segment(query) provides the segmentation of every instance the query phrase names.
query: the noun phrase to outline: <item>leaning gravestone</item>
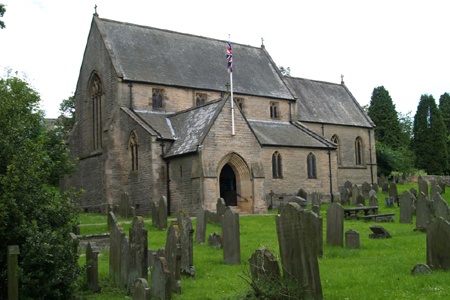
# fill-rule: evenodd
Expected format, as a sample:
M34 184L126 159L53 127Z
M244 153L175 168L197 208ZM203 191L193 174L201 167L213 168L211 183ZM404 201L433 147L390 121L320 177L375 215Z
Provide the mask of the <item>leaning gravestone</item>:
M382 185L382 193L384 194L388 194L389 192L389 184L386 182L385 181Z
M340 195L341 203L344 205L349 205L350 203L350 192L348 188L343 187L343 188L340 189Z
M181 249L182 249L181 256L181 273L190 276L195 277L195 268L193 262L193 234L194 230L193 229L192 222L187 212L183 208L177 218L180 233Z
M436 193L433 199L434 215L437 218L442 218L445 220L450 221L450 208L448 204L442 197L439 193Z
M151 295L151 299L161 299L159 300L171 299L171 292L173 289L172 284L173 286L173 278L165 258L161 257L158 257L152 270L151 279L151 289L150 291Z
M346 248L356 249L360 249L360 236L359 232L353 229L349 229L345 234L346 246Z
M360 193L360 191L357 185L355 184L354 183L352 190L352 205L356 206L357 204L357 198Z
M167 229L167 214L168 216L167 207L167 202L166 197L162 196L160 199L158 207L158 226L157 226L160 231Z
M412 224L413 222L413 196L408 190L404 191L400 197L400 213L399 222L402 223L408 223Z
M20 253L18 245L7 246L7 280L8 300L19 300L19 292L18 273L19 269L18 262L18 257Z
M389 196L392 197L397 198L398 194L397 185L395 183L391 183L389 187Z
M425 229L430 221L432 216L431 211L432 202L426 197L424 193L421 193L418 198L416 204L416 228L420 230L421 230Z
M356 198L356 205L358 206L360 205L365 206L365 197L363 195L359 194Z
M326 240L328 245L337 246L343 247L343 242L344 220L344 211L342 207L339 203L332 203L327 210L327 225Z
M94 293L99 292L98 277L98 255L99 251L94 242L89 242L86 249L86 266L87 266L86 270L87 274L87 283L88 289L94 292Z
M150 296L150 291L147 280L146 280L142 278L138 278L134 283L133 288L132 299L135 300L148 300Z
M195 233L196 231L196 243L205 243L206 234L207 220L206 213L206 209L202 204L198 210L197 215L196 228Z
M300 188L296 195L297 196L298 196L306 200L308 200L308 193L302 188Z
M426 275L431 273L432 272L428 265L424 264L416 264L412 270L411 271L411 275Z
M437 269L450 270L450 251L447 249L450 249L450 223L442 218L438 218L430 224L427 228L427 265L432 269Z
M128 273L128 289L130 290L132 286L136 279L141 278L148 279L148 236L143 219L139 216L140 217L134 217L133 221L132 226L129 230L129 250Z
M208 245L213 247L217 249L223 248L222 247L222 237L219 233L215 232L215 233L209 235L208 240Z
M369 238L373 239L377 239L392 238L392 237L387 230L380 226L376 225L372 225L368 227L371 229L373 233L369 235Z
M180 232L177 221L172 221L170 226L167 232L166 244L165 249L165 256L167 264L167 267L171 274L171 286L172 290L176 293L181 293L181 243Z
M251 275L253 279L258 281L262 280L267 281L265 280L271 281L280 279L280 270L278 261L275 255L268 250L264 248L255 251L249 260L250 270Z
M372 189L371 185L367 182L364 182L362 185L362 196L363 194L364 198L369 199L369 193Z
M380 205L378 203L378 198L374 195L372 195L369 200L369 206L376 206Z
M422 193L426 194L424 195L427 196L428 196L428 186L427 182L420 177L419 176L418 186L419 190L419 194Z
M298 282L303 292L306 299L323 299L317 255L317 222L315 214L309 211L302 210L298 204L294 203L288 203L281 214L276 217L276 224L281 261L285 278L290 278ZM340 204L331 204L335 206Z
M433 199L435 197L436 193L442 194L442 190L437 183L435 183L431 185L430 191L430 195Z
M438 181L438 184L441 189L441 194L445 194L445 190L446 184L442 181Z
M235 213L231 208L232 207L227 207L225 213L223 217L222 230L223 251L224 261L227 264L241 264L240 239L239 218L239 214Z

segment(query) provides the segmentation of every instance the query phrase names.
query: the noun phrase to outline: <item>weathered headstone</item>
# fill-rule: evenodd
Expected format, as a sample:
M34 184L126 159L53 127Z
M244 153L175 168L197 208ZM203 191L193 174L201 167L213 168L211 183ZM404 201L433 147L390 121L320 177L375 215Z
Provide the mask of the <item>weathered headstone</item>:
M376 196L376 192L373 190L372 189L369 193L369 200L372 196Z
M344 205L349 205L350 203L350 192L348 188L343 187L343 188L340 189L340 195L341 203Z
M96 243L90 242L87 244L86 253L86 263L87 283L88 289L94 292L95 293L99 291L100 289L98 283L98 255L99 251L95 244Z
M318 255L319 257L323 257L323 218L319 216L318 215L317 221L318 225L317 229L318 233L317 238L318 251Z
M181 240L180 233L177 221L172 221L170 226L167 232L167 236L165 250L165 258L167 263L167 267L171 274L171 286L172 290L176 293L181 293Z
M124 287L128 284L129 260L129 254L130 250L129 243L129 237L126 236L125 233L122 228L120 228L121 232L121 241L120 239L121 245L119 251L120 256L120 260L119 277L120 286Z
M384 194L388 194L389 192L389 184L386 182L385 181L382 185L382 193Z
M378 193L379 191L379 184L377 183L373 183L372 186L372 190L376 192L374 193Z
M281 214L276 219L276 223L279 245L281 261L285 278L291 278L297 280L303 292L306 299L323 299L317 255L317 222L315 214L309 211L302 210L299 205L292 203L288 203ZM331 204L335 206L341 204Z
M158 230L162 231L163 230L167 229L167 218L168 214L167 209L167 201L166 197L162 196L160 199L158 207Z
M421 193L418 198L416 204L416 228L419 229L425 229L430 221L432 216L431 213L431 206L432 204L430 200L426 197L424 193Z
M7 251L7 274L8 284L7 288L8 292L8 300L19 300L19 294L18 271L18 257L20 253L18 245L11 245L13 246L8 246Z
M152 268L155 262L157 257L157 252L153 249L148 249L148 267L151 268ZM165 255L161 256L164 257L164 256Z
M436 218L432 223L428 225L427 230L427 265L432 269L437 269L450 270L450 222L445 220L441 218Z
M409 190L412 195L416 198L418 197L417 192L417 190L413 187Z
M353 185L350 181L347 180L344 184L344 187L350 190L352 189Z
M360 191L357 185L355 183L352 188L352 205L357 205L357 198L360 193Z
M146 280L142 278L138 278L134 283L133 288L132 299L135 300L148 300L150 297L150 291L147 280Z
M442 218L445 220L450 221L450 208L448 204L442 197L439 193L436 193L433 199L434 216L437 218Z
M356 198L356 205L358 206L360 205L365 206L365 197L363 195L359 194Z
M433 199L435 197L436 193L442 194L442 190L437 183L435 183L431 185L430 191L430 195Z
M111 224L110 239L110 244L109 267L109 274L113 279L116 285L123 287L127 286L127 273L123 269L124 266L128 266L128 263L125 263L128 258L124 255L128 253L128 247L123 248L123 244L126 243L127 238L121 224L118 223L115 216L113 212L110 212L108 218L109 216ZM124 273L125 273L125 281L124 278Z
M396 198L398 195L397 185L395 183L391 183L389 187L389 196L392 197Z
M438 184L441 189L441 194L445 194L445 189L446 185L445 182L441 181L438 181Z
M319 217L320 215L320 207L317 205L313 205L312 207L312 211L318 215Z
M419 176L418 186L419 190L419 194L422 193L426 194L424 195L427 196L428 196L428 186L427 182L420 177Z
M372 195L369 200L369 206L376 206L380 205L378 203L378 198L374 195Z
M129 249L128 272L128 289L130 290L134 282L139 278L143 278L148 280L148 236L143 219L139 216L140 217L134 217L133 221L132 226L129 230Z
M373 231L373 233L369 235L369 238L375 239L392 238L392 237L387 230L380 226L376 225L372 225L368 227Z
M225 213L223 217L222 230L222 239L223 243L222 245L223 249L224 261L227 264L241 264L240 241L239 216L240 215L236 213L230 208L232 207L227 207Z
M165 248L162 247L158 249L156 253L156 257L162 257L166 258L166 254L164 253L166 253ZM167 246L167 242L166 240L166 244Z
M393 207L394 205L394 201L395 201L394 197L385 197L386 208L387 207Z
M286 203L285 204L290 202L294 202L298 204L299 204L302 209L306 209L308 204L308 203L306 199L307 198L303 198L299 196L297 196L291 195L293 196L289 196L285 198ZM310 199L311 201L311 196Z
M168 263L167 263L165 258L161 257L158 257L152 270L151 283L151 291L150 289L152 299L158 299L162 300L171 299L171 292L173 289L172 285L173 283L173 276L171 276L171 272L168 267Z
M306 200L308 200L308 193L302 188L301 187L297 193L297 197L298 196Z
M328 245L337 246L343 247L344 221L344 211L342 207L339 203L332 203L327 210L327 225L326 240Z
M322 204L322 199L321 194L317 192L314 192L310 194L311 198L311 202L312 206L318 206L320 211L320 208Z
M250 270L251 275L254 280L267 280L271 281L276 280L280 278L280 270L278 261L275 255L268 250L264 248L255 251L249 260Z
M186 210L182 209L177 218L180 235L181 249L182 249L181 256L181 273L190 276L195 277L195 268L193 262L193 234L194 230L192 224L192 222Z
M426 275L431 273L432 272L428 265L424 264L416 264L412 270L411 271L411 275Z
M132 207L130 200L129 194L125 192L121 194L119 208L119 214L121 217L126 219L134 217L133 213L134 211L134 207Z
M364 182L362 185L362 192L361 192L364 197L364 198L369 199L370 196L369 193L372 189L371 185L367 182Z
M383 173L380 177L380 181L379 185L382 185L387 182L386 178L384 174Z
M413 220L413 196L408 190L404 191L400 197L400 211L399 222L402 223L408 223L412 224Z
M152 201L150 203L152 218L152 224L154 227L158 227L158 226L159 220L158 222L159 211L158 204L156 202Z
M207 224L206 209L204 206L200 206L197 213L196 228L195 233L196 231L196 243L205 243L206 233Z
M218 249L222 248L222 237L219 233L215 232L215 233L209 235L208 240L208 245Z
M360 236L359 232L353 229L349 229L345 234L346 246L346 248L359 249L360 249Z

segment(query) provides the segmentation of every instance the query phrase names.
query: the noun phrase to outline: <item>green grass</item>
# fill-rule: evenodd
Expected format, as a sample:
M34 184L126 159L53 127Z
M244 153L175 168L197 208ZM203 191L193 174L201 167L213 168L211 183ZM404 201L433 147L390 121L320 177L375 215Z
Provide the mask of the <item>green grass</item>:
M450 299L450 290L447 285L450 280L450 272L436 271L426 276L411 276L410 272L416 263L426 263L426 234L413 231L414 224L399 224L399 207L386 208L383 194L379 193L379 213L396 213L396 223L376 223L387 229L393 237L392 239L375 240L367 238L371 232L369 226L375 223L352 220L345 220L344 230L354 229L360 232L361 250L356 250L329 246L324 242L324 256L318 259L324 299ZM241 251L242 265L232 266L223 264L223 255L222 250L212 248L206 245L194 244L194 263L196 270L196 279L182 277L182 294L172 294L174 300L197 299L240 299L249 286L239 277L244 270L248 270L248 259L257 248L264 246L279 255L274 214L268 216L249 216L240 218L241 236ZM86 299L130 299L123 290L115 288L109 280L109 257L107 251L103 251L99 261L99 277L102 293L94 295L85 294ZM165 246L166 231L159 231L151 226L151 222L147 222L149 248L156 249ZM329 204L323 204L321 214L324 219L324 241L326 240L326 210ZM87 231L104 230L101 225L89 225L81 228ZM207 235L214 232L221 232L221 228L208 223ZM399 194L415 185L408 184L398 187ZM131 224L122 224L127 233ZM450 194L444 194L444 199L449 202ZM85 264L85 258L81 257L80 263ZM84 224L94 224L89 221ZM195 229L195 220L192 221Z

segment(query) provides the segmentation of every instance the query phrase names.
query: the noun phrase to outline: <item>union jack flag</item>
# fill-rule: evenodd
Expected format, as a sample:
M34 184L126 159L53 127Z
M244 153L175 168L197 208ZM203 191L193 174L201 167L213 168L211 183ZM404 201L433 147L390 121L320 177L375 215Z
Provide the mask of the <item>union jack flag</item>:
M232 71L232 53L231 44L232 43L228 42L227 49L227 55L226 55L228 63L227 70L228 68L228 73L231 73Z

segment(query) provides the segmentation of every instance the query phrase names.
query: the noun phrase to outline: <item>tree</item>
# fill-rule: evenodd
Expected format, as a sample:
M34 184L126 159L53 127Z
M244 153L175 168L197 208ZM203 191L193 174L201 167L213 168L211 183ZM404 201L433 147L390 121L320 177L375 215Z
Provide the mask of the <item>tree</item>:
M77 255L73 250L78 244L69 237L69 233L76 222L77 214L74 203L77 196L73 193L66 193L62 195L47 183L51 174L52 160L44 145L48 142L44 129L43 114L39 109L40 96L26 81L9 72L5 78L0 78L0 245L0 299L7 299L7 285L6 254L7 245L19 245L20 249L19 263L20 299L69 299L74 287L73 283L80 272Z
M59 128L59 129L63 134L65 139L67 139L75 123L75 106L74 95L71 96L67 98L69 99L64 99L60 105L60 115L57 120L56 124Z
M0 17L3 17L5 12L6 12L5 5L0 3ZM0 29L4 29L5 27L5 26L4 22L0 20Z
M447 170L448 160L446 128L440 111L437 107L434 99L432 95L422 95L414 119L414 124L413 131L414 135L413 140L413 145L416 158L416 166L421 169L425 170L429 174L434 174L438 175L442 174Z
M447 137L450 135L450 96L448 93L444 93L444 94L440 96L439 103L439 109L441 112L446 129Z

